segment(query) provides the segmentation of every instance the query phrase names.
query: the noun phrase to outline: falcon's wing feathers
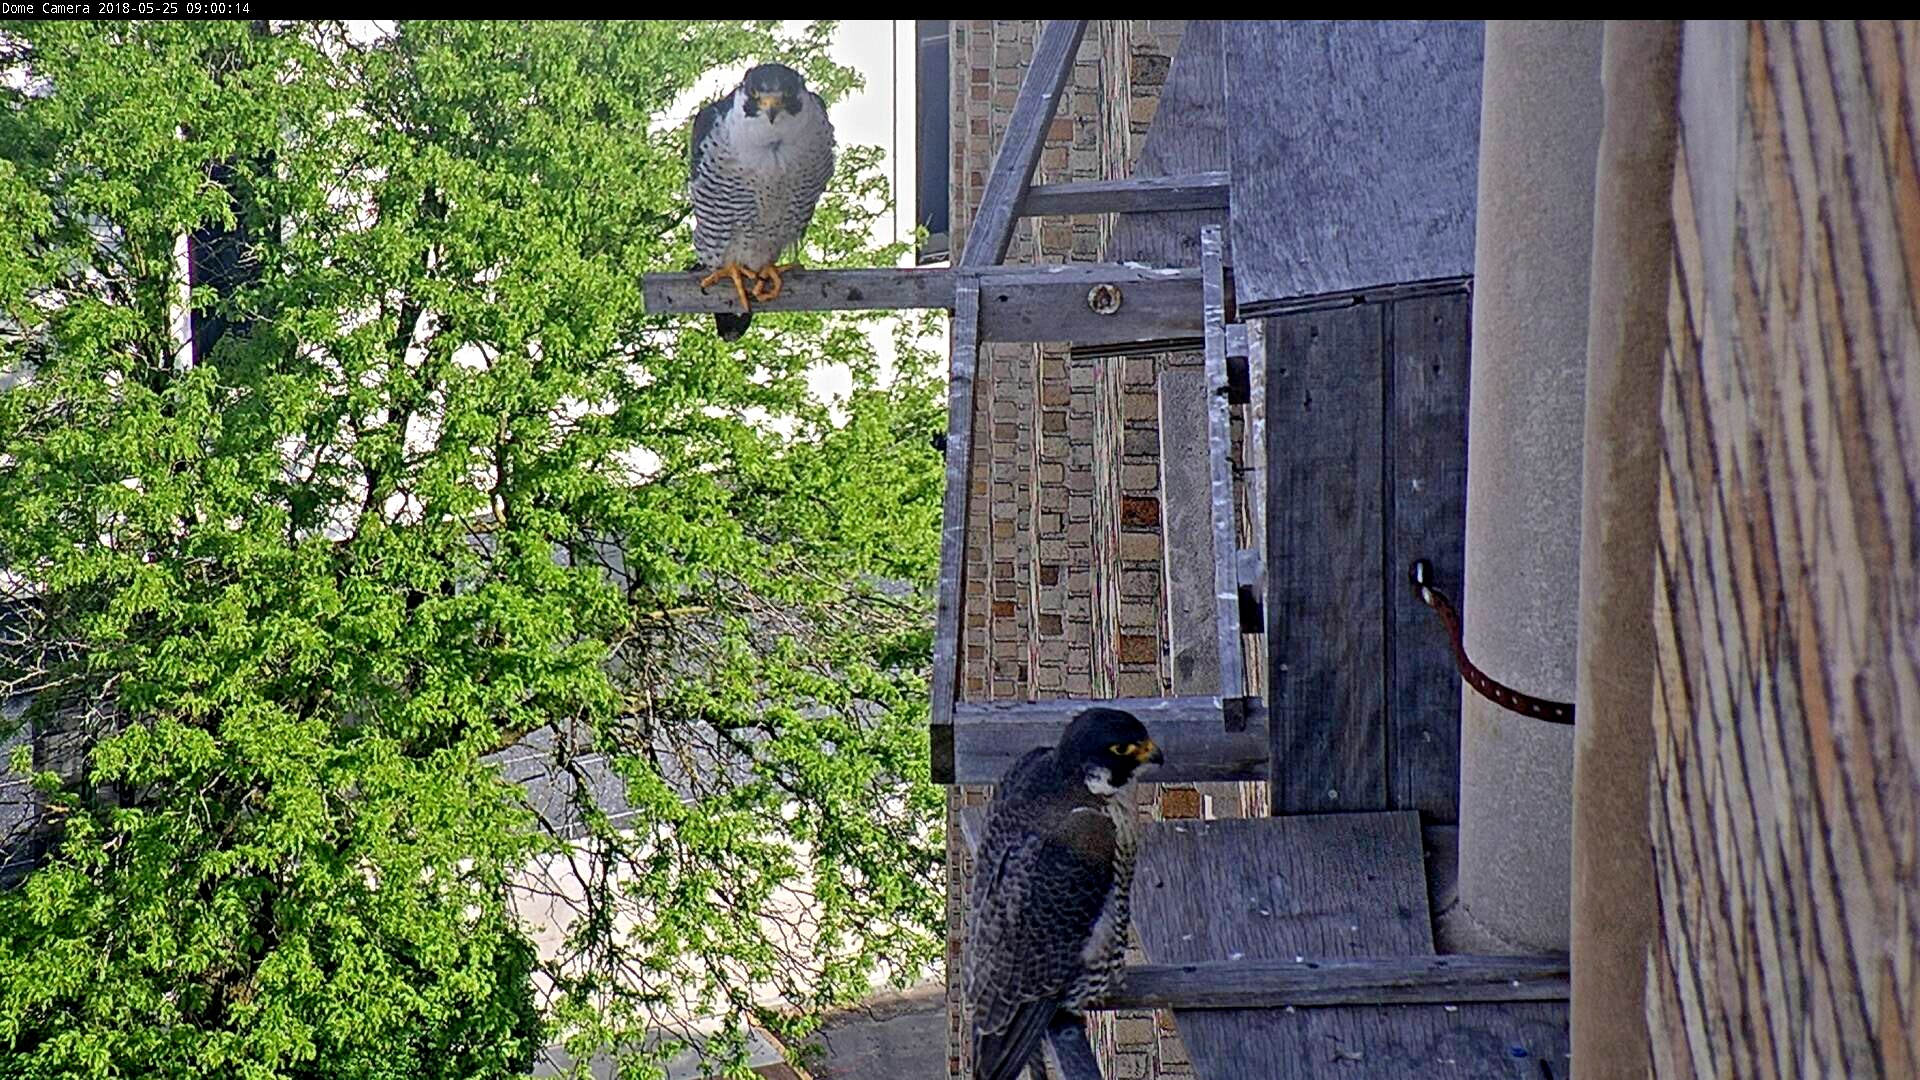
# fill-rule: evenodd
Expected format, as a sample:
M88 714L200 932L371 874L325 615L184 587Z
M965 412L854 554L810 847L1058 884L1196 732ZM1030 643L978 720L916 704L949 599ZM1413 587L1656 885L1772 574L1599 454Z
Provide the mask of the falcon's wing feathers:
M690 177L697 177L701 166L703 146L716 123L733 105L733 94L727 94L706 105L695 116L690 142Z
M975 1009L978 1075L984 1080L1012 1080L1036 1050L1053 1015L1087 965L1083 952L1114 885L1114 823L1102 810L1057 799L1022 799L1018 781L1030 779L1032 760L1023 760L1004 782L1010 812L993 816L977 870L967 991Z

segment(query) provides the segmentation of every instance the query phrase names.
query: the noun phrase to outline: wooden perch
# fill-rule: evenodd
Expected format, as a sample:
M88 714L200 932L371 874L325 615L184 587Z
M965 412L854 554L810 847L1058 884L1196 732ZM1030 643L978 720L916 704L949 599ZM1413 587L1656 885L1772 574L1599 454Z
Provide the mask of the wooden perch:
M953 307L954 273L951 269L864 268L835 270L792 270L783 274L783 289L778 300L753 305L755 311L897 310ZM723 281L703 291L698 284L704 275L700 272L644 274L643 297L648 313L672 314L739 313L740 307L732 285Z
M785 286L779 299L752 305L755 312L953 308L956 285L963 280L976 282L980 298L978 342L1062 342L1085 346L1199 337L1202 330L1200 273L1195 269L1163 269L1121 264L1063 264L1043 266L998 266L969 270L889 268L791 271L784 275ZM699 272L647 274L643 279L643 294L648 312L686 314L737 312L741 309L732 288L724 283L701 290Z
M1085 707L1103 705L1128 711L1139 717L1165 752L1166 762L1142 773L1143 780L1166 782L1266 779L1268 751L1264 707L1256 698L1234 703L1249 715L1248 731L1228 732L1223 725L1226 705L1218 696L1100 700L1058 699L1034 702L961 702L953 707L953 723L945 728L953 740L950 760L936 755L933 780L940 783L994 783L1021 756L1034 747L1055 744L1066 724Z
M1571 970L1566 956L1504 956L1444 955L1303 961L1249 958L1237 961L1129 966L1121 986L1093 1007L1103 1009L1175 1008L1180 1009L1221 1009L1569 1000Z

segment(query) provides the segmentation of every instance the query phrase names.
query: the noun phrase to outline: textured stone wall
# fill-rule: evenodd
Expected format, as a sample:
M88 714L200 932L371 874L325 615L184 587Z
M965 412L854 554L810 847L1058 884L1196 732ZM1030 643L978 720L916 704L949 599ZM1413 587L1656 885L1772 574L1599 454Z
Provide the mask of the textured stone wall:
M1844 23L1688 23L1682 41L1679 147L1672 193L1674 250L1667 332L1653 622L1655 647L1650 818L1658 908L1646 1000L1653 1053L1648 1075L1910 1077L1920 1064L1920 566L1920 151L1920 24Z

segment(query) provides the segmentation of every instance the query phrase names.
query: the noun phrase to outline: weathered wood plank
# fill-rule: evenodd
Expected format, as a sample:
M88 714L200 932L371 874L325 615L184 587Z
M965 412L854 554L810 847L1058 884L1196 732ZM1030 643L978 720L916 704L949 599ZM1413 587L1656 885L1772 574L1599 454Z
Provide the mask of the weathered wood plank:
M1248 304L1240 310L1241 317L1249 319L1344 307L1360 304L1385 304L1428 296L1470 292L1471 278L1445 278L1410 283L1323 294L1311 297Z
M1210 460L1207 452L1209 395L1204 371L1190 367L1168 367L1158 375L1158 393L1162 526L1165 537L1190 539L1162 545L1173 687L1180 693L1220 693L1218 638L1216 633Z
M954 715L956 723L1065 723L1085 709L1096 706L1123 710L1136 716L1151 729L1157 724L1182 724L1218 720L1223 710L1222 699L1216 694L1157 698L1124 698L1089 700L1056 698L1033 701L1003 700L964 702L957 706Z
M931 772L935 783L954 783L956 749L952 728L954 706L958 695L964 593L966 533L970 498L979 299L977 284L966 281L956 288L949 376L949 405L941 552L930 695Z
M1456 822L1460 763L1460 681L1453 665L1446 636L1431 612L1398 577L1416 559L1425 558L1455 576L1454 593L1464 564L1465 465L1470 312L1466 293L1406 300L1389 307L1392 330L1386 556L1384 573L1394 578L1387 594L1391 610L1387 628L1388 765L1393 807L1422 810L1430 824Z
M1275 814L1382 808L1389 804L1385 773L1383 536L1382 476L1382 312L1378 306L1367 305L1277 317L1267 321L1268 537L1267 640Z
M1324 815L1157 823L1144 830L1134 891L1136 922L1150 963L1175 964L1241 958L1322 959L1431 955L1432 947L1418 815L1408 810Z
M1169 211L1225 209L1229 200L1228 174L1223 170L1166 176L1134 176L1126 179L1077 182L1031 187L1020 209L1025 217L1133 211Z
M1566 956L1492 956L1450 955L1317 960L1248 957L1241 960L1133 965L1126 969L1124 983L1094 1007L1114 1008L1233 1009L1568 1000L1570 967Z
M946 783L995 783L1020 756L1036 747L1055 745L1066 724L1084 708L1097 704L1123 709L1138 716L1164 751L1166 762L1143 773L1143 779L1158 782L1186 782L1263 779L1266 773L1265 715L1258 702L1248 702L1249 730L1235 734L1224 731L1222 703L1216 696L1158 699L1118 699L1109 701L963 702L956 706L951 730L955 741L955 777Z
M1042 29L973 220L958 266L975 267L999 264L1004 259L1048 129L1086 27L1086 20L1051 20Z
M1153 825L1145 833L1134 889L1135 922L1150 962L1164 965L1269 963L1284 971L1298 956L1318 963L1417 967L1443 959L1471 966L1483 958L1432 958L1418 815L1412 811ZM1199 1076L1299 1080L1351 1077L1566 1077L1566 1006L1558 1001L1474 1002L1462 996L1459 1004L1341 1005L1292 1009L1182 1008L1174 1016ZM1528 975L1509 978L1505 994L1564 994L1544 971L1535 990ZM1484 958L1495 965L1517 958Z
M755 305L755 311L779 311L931 308L952 306L956 284L963 279L977 281L983 297L975 341L1070 342L1089 347L1198 337L1202 332L1200 275L1196 269L1157 269L1107 263L1046 266L998 266L966 271L903 268L793 271L780 299ZM685 314L738 311L738 303L730 288L698 289L698 273L646 275L642 284L649 311ZM1094 310L1094 290L1102 288L1101 311Z
M1145 830L1133 890L1134 920L1148 962L1160 964L1413 956L1432 952L1416 814L1375 813L1158 824ZM1200 1076L1302 1077L1331 1056L1332 1043L1314 1040L1322 1034L1352 1046L1361 1033L1348 1010L1335 1010L1325 1031L1298 1022L1304 1014L1261 1010L1210 1009L1175 1013L1178 1029Z
M1155 114L1132 168L1135 176L1169 175L1226 170L1228 161L1221 27L1219 20L1189 20L1157 102ZM1122 213L1116 217L1107 255L1118 261L1136 261L1159 266L1198 266L1200 230L1208 225L1225 225L1227 215L1221 210Z
M1472 273L1482 37L1478 23L1296 22L1235 21L1226 23L1225 113L1230 144L1236 291L1241 307L1389 284L1462 277Z
M956 272L946 268L887 268L796 270L783 274L783 291L777 300L753 304L755 312L842 310L896 310L952 307ZM730 313L741 310L732 285L724 283L701 290L698 284L704 275L699 272L645 274L641 280L646 311L656 314Z
M1235 490L1231 456L1233 436L1226 341L1223 230L1217 226L1207 226L1202 233L1202 283L1207 383L1207 437L1214 596L1215 635L1221 695L1234 699L1246 694L1236 555L1238 550ZM1229 731L1244 731L1245 715L1230 709L1224 719Z
M1066 342L1089 346L1162 340L1197 335L1202 332L1200 274L1194 269L1157 269L1106 264L1071 264L1067 265L995 268L981 273L981 341ZM1117 307L1105 313L1093 309L1096 299L1103 305L1117 303Z

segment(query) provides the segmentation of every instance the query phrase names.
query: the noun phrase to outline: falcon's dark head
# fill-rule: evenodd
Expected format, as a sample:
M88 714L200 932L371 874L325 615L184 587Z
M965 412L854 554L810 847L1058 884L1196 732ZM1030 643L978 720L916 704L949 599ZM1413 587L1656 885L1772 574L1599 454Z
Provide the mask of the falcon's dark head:
M740 89L742 109L747 117L756 117L764 113L770 122L776 120L782 115L797 115L802 111L807 99L806 87L799 73L787 66L775 63L761 64L747 72Z
M1112 794L1131 780L1135 771L1142 765L1164 763L1164 756L1138 718L1125 711L1103 707L1093 707L1082 712L1069 723L1055 752L1064 771L1081 776L1089 790L1098 795Z

